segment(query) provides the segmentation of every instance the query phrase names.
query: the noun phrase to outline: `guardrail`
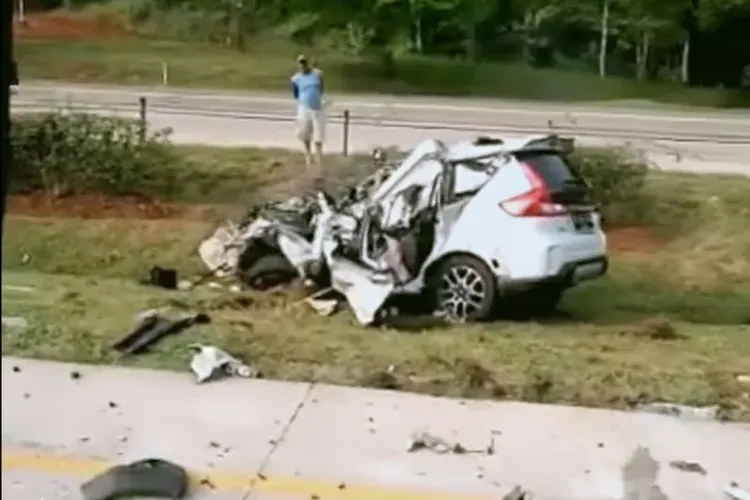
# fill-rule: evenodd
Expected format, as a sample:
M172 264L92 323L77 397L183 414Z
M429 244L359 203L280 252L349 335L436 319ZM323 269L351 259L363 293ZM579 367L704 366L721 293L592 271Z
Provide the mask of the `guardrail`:
M513 109L413 103L392 105L362 100L327 105L327 121L342 125L341 152L346 155L350 150L349 143L352 126L433 129L524 134L548 133L629 140L688 142L708 142L728 144L750 144L750 117L729 117L675 115L659 116L635 112L583 110L572 113L555 108ZM293 122L296 114L288 99L245 96L216 96L201 94L174 94L155 92L136 93L129 90L80 89L68 91L51 88L22 89L12 97L12 108L18 111L37 111L61 109L99 113L134 114L146 125L148 112L170 115L229 118L262 121Z
M140 97L136 105L124 105L106 107L94 105L67 103L63 105L59 103L37 103L15 102L12 107L17 111L36 112L42 112L54 110L66 110L74 112L87 112L107 114L114 113L120 115L137 114L137 118L140 125L140 133L142 137L146 135L148 128L148 101L146 97ZM255 120L293 122L296 118L292 115L274 115L218 112L210 113L187 110L169 110L159 109L158 112L162 114L215 117L226 117ZM351 123L349 109L344 109L341 113L331 116L327 116L327 120L342 124L341 152L344 156L348 156L350 150L349 143Z

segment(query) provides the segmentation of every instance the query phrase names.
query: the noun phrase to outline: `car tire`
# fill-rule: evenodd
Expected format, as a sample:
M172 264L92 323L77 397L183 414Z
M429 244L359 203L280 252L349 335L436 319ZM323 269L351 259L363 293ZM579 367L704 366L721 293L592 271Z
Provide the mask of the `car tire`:
M239 271L239 276L242 281L253 289L260 290L266 290L273 287L289 283L298 277L298 272L284 256L279 254L269 254L259 257L249 268Z
M435 272L431 275L428 286L433 303L437 311L446 315L449 319L457 321L484 321L492 318L498 292L498 286L496 278L485 264L479 259L465 255L457 255L447 259L439 265Z

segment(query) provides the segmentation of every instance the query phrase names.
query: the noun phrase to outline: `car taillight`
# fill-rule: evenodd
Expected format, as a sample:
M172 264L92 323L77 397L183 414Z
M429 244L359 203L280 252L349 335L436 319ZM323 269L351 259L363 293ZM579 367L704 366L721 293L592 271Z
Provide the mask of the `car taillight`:
M526 164L522 164L523 171L531 187L529 191L500 202L500 207L510 215L518 217L537 217L562 215L568 213L567 209L563 206L552 202L550 198L550 194L543 181L530 166Z

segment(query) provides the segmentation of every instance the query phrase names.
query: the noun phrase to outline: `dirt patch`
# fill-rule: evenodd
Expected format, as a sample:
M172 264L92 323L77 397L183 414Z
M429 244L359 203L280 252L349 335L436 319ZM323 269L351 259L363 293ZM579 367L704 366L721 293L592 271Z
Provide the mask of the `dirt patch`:
M645 339L667 341L683 339L685 338L668 319L661 317L655 317L653 318L648 318L637 323L630 325L626 328L620 331L620 335L625 336L631 336Z
M56 12L49 12L45 13L34 13L26 15L26 24L17 23L14 28L14 33L18 39L29 40L45 40L49 39L62 40L98 40L116 38L127 36L127 31L106 17Z
M608 247L611 251L623 253L649 253L661 248L662 244L656 236L649 230L645 228L640 228L632 227L630 228L620 228L612 229L607 231L607 241Z
M90 219L121 218L144 219L188 218L186 212L191 211L182 206L166 204L143 197L132 196L112 197L96 194L52 198L39 193L24 195L13 195L8 198L8 211L15 215L42 217L72 217Z

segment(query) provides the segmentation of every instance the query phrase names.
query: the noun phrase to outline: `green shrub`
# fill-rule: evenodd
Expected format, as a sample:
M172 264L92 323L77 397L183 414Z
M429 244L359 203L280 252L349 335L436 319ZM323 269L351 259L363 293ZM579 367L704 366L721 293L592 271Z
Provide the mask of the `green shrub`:
M45 114L26 115L13 117L11 134L12 148L15 161L10 183L13 192L42 191L52 196L60 196L90 192L118 195L127 194L133 195L168 196L174 188L180 155L169 141L167 130L142 135L137 121L79 113L54 112Z
M80 113L55 112L20 116L13 118L12 143L15 163L10 186L12 192L43 191L52 197L93 192L114 195L141 195L169 198L185 191L178 179L192 183L198 180L191 177L196 165L184 164L183 154L169 142L168 130L142 135L137 121ZM616 225L648 223L652 204L645 188L649 166L647 160L636 152L623 148L584 148L575 149L570 158L572 164L591 186L593 200L600 208L606 223Z
M570 158L575 169L584 177L591 187L593 200L600 207L605 223L616 225L626 225L642 223L649 217L650 200L645 191L646 180L650 167L647 159L637 151L626 148L603 148L583 147L575 150Z

